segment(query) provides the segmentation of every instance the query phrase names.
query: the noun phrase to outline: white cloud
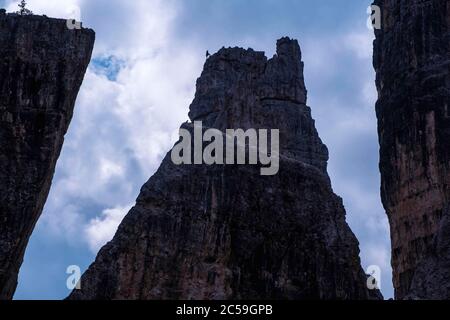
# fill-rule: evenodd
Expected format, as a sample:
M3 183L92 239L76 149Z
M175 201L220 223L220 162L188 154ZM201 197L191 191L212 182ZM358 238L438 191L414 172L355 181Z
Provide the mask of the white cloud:
M63 210L60 215L55 215L56 219L48 220L46 224L46 230L52 232L56 236L62 239L70 240L79 238L80 228L83 224L85 219L83 211L81 212L76 204L66 203L64 198L54 198L53 201L59 203L63 205Z
M88 69L78 97L73 119L57 167L55 179L42 217L39 222L49 234L66 240L68 244L78 246L88 243L91 250L98 249L99 244L104 243L125 213L123 203L133 203L141 186L158 167L162 158L176 140L176 133L181 123L187 120L188 107L194 95L195 81L200 73L203 57L191 46L173 35L173 25L178 12L177 3L173 1L151 0L124 1L118 0L98 0L94 1L80 0L30 0L27 6L36 13L62 18L69 18L73 8L79 7L84 26L93 28L97 34L93 59L101 61L112 56L113 71L118 72L114 77L107 78L109 72L96 65ZM16 10L17 1L8 1L8 11Z
M88 241L89 248L93 253L97 253L101 247L111 240L116 232L119 225L132 206L131 205L123 207L118 207L111 209L107 209L102 212L102 216L92 219L85 228L85 235Z

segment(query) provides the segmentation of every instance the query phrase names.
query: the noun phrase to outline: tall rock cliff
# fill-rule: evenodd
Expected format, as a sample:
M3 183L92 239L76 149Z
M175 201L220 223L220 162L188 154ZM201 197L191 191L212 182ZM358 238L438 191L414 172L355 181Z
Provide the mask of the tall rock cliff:
M326 170L328 154L316 131L310 108L306 106L306 94L300 48L297 41L284 38L277 43L277 54L269 61L262 52L237 48L222 49L207 60L202 74L197 83L197 91L189 113L191 121L203 121L203 126L220 130L257 128L280 129L280 169L277 175L261 177L259 165L175 165L168 154L155 174L143 187L135 205L122 222L113 240L101 249L95 261L81 279L81 290L74 290L69 299L359 299L367 299L372 296L367 289L365 275L360 265L358 242L346 223L342 200L333 193ZM184 123L182 128L192 131L193 123Z
M422 264L428 265L420 268L436 273L437 263L432 268L429 264L438 261L445 248L448 219L443 219L443 213L449 204L450 186L450 0L376 0L374 4L382 9L382 28L376 31L376 38L374 52L374 64L377 75L377 86L379 93L379 99L376 106L379 130L382 185L381 190L383 203L388 215L391 229L392 247L392 263L394 271L394 284L397 298L413 297L424 298L450 298L450 281L440 282L425 278L435 276L424 272L415 275L418 267ZM440 270L448 274L450 269ZM416 289L410 292L411 285Z
M88 29L70 30L66 27L66 21L38 16L23 16L7 14L0 10L0 299L10 299L15 291L18 273L30 235L41 213L48 194L58 157L71 119L76 98L91 56L95 35L93 31Z

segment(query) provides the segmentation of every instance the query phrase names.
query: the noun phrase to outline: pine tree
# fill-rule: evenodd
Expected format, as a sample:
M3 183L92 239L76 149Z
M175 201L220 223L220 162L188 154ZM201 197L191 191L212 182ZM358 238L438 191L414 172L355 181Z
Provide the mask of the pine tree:
M17 13L21 15L31 15L32 13L32 11L26 8L26 4L27 5L25 0L21 0L21 1L18 5L20 9L19 10Z

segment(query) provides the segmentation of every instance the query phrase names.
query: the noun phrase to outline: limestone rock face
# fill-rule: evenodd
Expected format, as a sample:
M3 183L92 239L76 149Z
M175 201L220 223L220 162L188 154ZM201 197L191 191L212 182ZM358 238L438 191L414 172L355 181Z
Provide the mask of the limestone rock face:
M306 94L300 48L296 40L285 38L278 41L277 54L269 61L262 52L237 48L222 49L207 60L202 74L197 83L197 92L190 109L190 120L203 122L204 127L219 129L280 129L280 169L277 175L261 177L258 165L174 165L169 153L157 171L143 187L135 205L122 222L113 240L101 249L95 261L81 279L81 290L74 290L69 299L359 299L380 298L379 292L368 292L366 277L360 265L358 242L345 221L345 211L341 199L333 193L326 169L328 154L316 131L310 108L306 106ZM182 127L191 131L193 123L186 123Z
M22 16L6 14L1 10L0 15L0 299L10 299L15 291L18 273L30 235L41 213L48 194L58 157L71 119L76 98L91 56L95 35L91 29L69 30L66 26L66 21L37 16Z
M417 281L426 281L419 286L427 287L422 298L450 298L448 294L444 295L431 293L443 285L450 285L425 280L426 274L414 275L419 264L431 262L434 258L429 257L436 249L436 240L443 251L441 238L433 240L437 234L439 228L444 228L446 219L442 220L443 210L449 205L450 185L450 15L450 2L446 0L432 0L428 1L416 0L376 0L374 4L378 5L382 11L382 29L376 31L374 59L379 97L376 108L378 120L380 145L380 167L382 179L382 199L390 221L392 244L392 263L394 271L394 284L397 298L402 299L409 294L413 278ZM443 229L440 234L447 233Z

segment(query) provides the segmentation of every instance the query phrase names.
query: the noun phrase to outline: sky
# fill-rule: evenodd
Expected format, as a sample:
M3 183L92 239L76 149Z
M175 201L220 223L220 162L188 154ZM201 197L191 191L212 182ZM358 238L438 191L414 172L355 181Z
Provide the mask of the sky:
M28 246L15 299L61 299L70 294L66 284L68 266L77 265L84 271L94 260L99 248L112 238L121 220L135 201L141 187L157 169L163 157L177 140L178 127L188 119L188 109L195 92L195 82L202 70L206 49L212 53L224 46L239 46L265 52L270 59L275 52L276 40L284 36L298 39L302 48L309 104L321 138L330 150L329 171L334 191L343 198L347 213L347 221L359 240L363 269L375 264L381 268L381 288L386 299L393 296L391 280L389 226L379 197L380 181L378 165L378 143L375 110L376 93L372 63L373 32L366 27L368 0L139 0L28 0L28 7L35 13L52 17L81 19L84 26L96 30L96 42L93 57L77 100L74 116L57 167L49 198ZM10 11L16 10L18 1L0 0L0 6Z

